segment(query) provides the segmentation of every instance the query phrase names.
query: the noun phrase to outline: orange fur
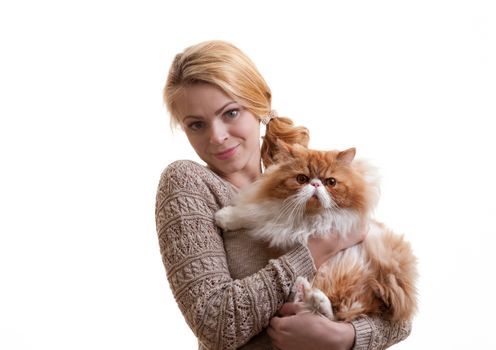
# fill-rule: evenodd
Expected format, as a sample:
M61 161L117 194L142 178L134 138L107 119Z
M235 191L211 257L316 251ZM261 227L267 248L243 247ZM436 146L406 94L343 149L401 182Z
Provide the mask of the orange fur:
M363 314L370 315L380 315L392 321L411 320L417 308L415 282L417 277L416 266L416 259L408 242L401 236L381 225L382 233L370 235L363 242L347 251L340 252L323 265L319 270L313 282L313 287L320 289L328 296L332 303L336 319L345 321L349 321ZM357 253L361 259L357 260Z
M264 142L265 147L263 153L264 164L270 165L261 178L248 190L241 192L236 205L224 208L216 213L216 222L224 229L248 228L250 233L277 248L286 248L297 243L306 244L310 235L324 235L334 231L344 236L367 225L370 229L364 242L339 252L320 268L313 282L313 287L321 290L331 300L332 308L323 312L338 320L349 321L361 315L378 315L392 321L411 320L416 310L416 259L408 242L400 235L394 233L383 225L371 219L371 213L378 199L378 186L371 167L365 162L354 159L355 151L354 147L344 151L320 151L307 148L308 132L305 128L298 128L284 118L276 118L270 122ZM310 291L302 295L310 295L307 305L319 305L321 293L312 294L319 297L312 300ZM299 143L296 135L303 135Z
M308 149L298 145L290 146L279 140L278 145L279 152L275 157L277 163L265 173L261 182L261 187L252 201L257 202L273 198L286 198L300 189L301 185L296 182L296 175L300 173L304 173L311 177L321 177L322 179L333 177L339 180L339 184L335 188L327 187L334 199L341 208L352 208L364 213L370 210L368 196L372 195L367 192L365 183L363 179L356 175L356 170L349 166L346 162L339 159L339 155L343 152L335 151L320 151ZM311 204L307 207L310 211Z
M336 186L326 186L327 190L339 209L350 209L357 213L361 224L370 224L376 231L368 235L362 243L337 254L321 267L313 282L313 286L324 292L331 301L336 320L349 321L361 315L380 315L392 321L408 320L412 318L416 309L416 259L409 244L402 236L395 234L383 225L371 220L370 213L375 204L373 187L366 180L364 174L368 168L363 162L352 163L354 155L354 149L341 152L337 151L320 151L308 149L300 145L289 145L278 141L278 153L274 155L275 164L266 171L259 184L258 189L250 200L257 203L275 199L282 200L298 192L302 186L296 179L298 174L304 174L310 178L326 179L332 177L338 181ZM311 215L322 211L322 205L314 197L306 203L305 213Z
M283 140L289 144L299 144L307 147L309 140L309 132L307 128L300 126L295 126L291 119L283 117L274 117L267 125L265 134L261 148L261 156L263 164L267 168L275 162L275 158L278 151L278 140Z

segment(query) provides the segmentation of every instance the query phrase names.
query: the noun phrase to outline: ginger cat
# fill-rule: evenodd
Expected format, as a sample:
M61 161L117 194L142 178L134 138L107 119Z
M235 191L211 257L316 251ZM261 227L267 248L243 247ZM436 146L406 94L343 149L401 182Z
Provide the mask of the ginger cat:
M368 235L363 242L338 253L321 266L311 284L302 277L297 278L294 288L297 300L303 301L311 309L319 312L333 320L349 321L361 315L379 315L391 321L411 320L416 310L416 259L408 242L372 218L371 214L379 195L378 182L373 170L366 162L355 160L355 148L342 151L320 151L309 149L298 144L290 145L278 140L278 152L274 157L275 161L258 180L240 193L234 204L217 211L215 218L218 225L227 230L245 228L253 235L268 242L272 246L287 249L297 244L306 244L310 235L325 235L334 230L342 235L369 226Z

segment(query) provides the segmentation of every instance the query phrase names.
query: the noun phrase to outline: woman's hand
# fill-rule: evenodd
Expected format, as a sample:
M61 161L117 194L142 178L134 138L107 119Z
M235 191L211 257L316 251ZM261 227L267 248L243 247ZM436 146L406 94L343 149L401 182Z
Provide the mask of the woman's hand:
M311 236L308 241L308 247L313 258L315 266L317 269L326 261L341 250L348 248L364 240L368 231L368 226L356 232L352 232L344 237L336 232L332 232L325 236Z
M285 350L311 350L315 349L340 350L348 350L353 348L355 337L355 331L353 325L349 323L334 322L321 315L307 310L302 303L285 303L279 312L281 317L276 316L271 319L267 333L271 338L273 343L278 349Z

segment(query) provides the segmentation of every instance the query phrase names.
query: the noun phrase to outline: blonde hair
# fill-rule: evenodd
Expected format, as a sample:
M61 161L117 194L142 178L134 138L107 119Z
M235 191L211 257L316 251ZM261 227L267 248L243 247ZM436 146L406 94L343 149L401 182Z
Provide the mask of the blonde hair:
M177 126L178 120L176 101L181 90L189 85L197 83L207 83L217 87L234 99L253 114L258 117L268 114L271 109L271 93L270 89L252 61L239 49L228 42L215 40L203 42L187 48L181 53L176 55L170 68L163 94L165 104L171 116L171 126Z
M295 126L291 119L284 117L274 117L267 124L265 134L261 148L261 157L264 167L267 168L275 162L275 156L278 151L278 145L277 141L281 140L288 144L299 144L305 147L308 147L309 139L309 133L308 129L302 126Z
M182 89L192 84L199 83L207 83L219 88L260 119L271 114L271 93L270 89L252 61L239 49L230 43L223 41L217 40L213 41L206 41L186 48L183 52L176 55L171 65L163 92L164 101L171 116L171 127L179 125L176 101ZM264 166L267 167L274 162L274 156L277 152L277 140L280 139L289 144L297 143L307 147L309 139L308 130L304 127L295 127L290 118L274 117L267 123L266 130L261 149L261 155Z

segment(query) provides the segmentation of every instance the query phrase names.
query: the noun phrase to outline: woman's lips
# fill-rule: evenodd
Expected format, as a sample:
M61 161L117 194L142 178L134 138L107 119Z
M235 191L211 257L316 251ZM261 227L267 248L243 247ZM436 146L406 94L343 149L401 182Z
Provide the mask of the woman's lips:
M214 154L215 157L220 160L225 160L231 158L236 152L239 145L238 145L224 151Z

